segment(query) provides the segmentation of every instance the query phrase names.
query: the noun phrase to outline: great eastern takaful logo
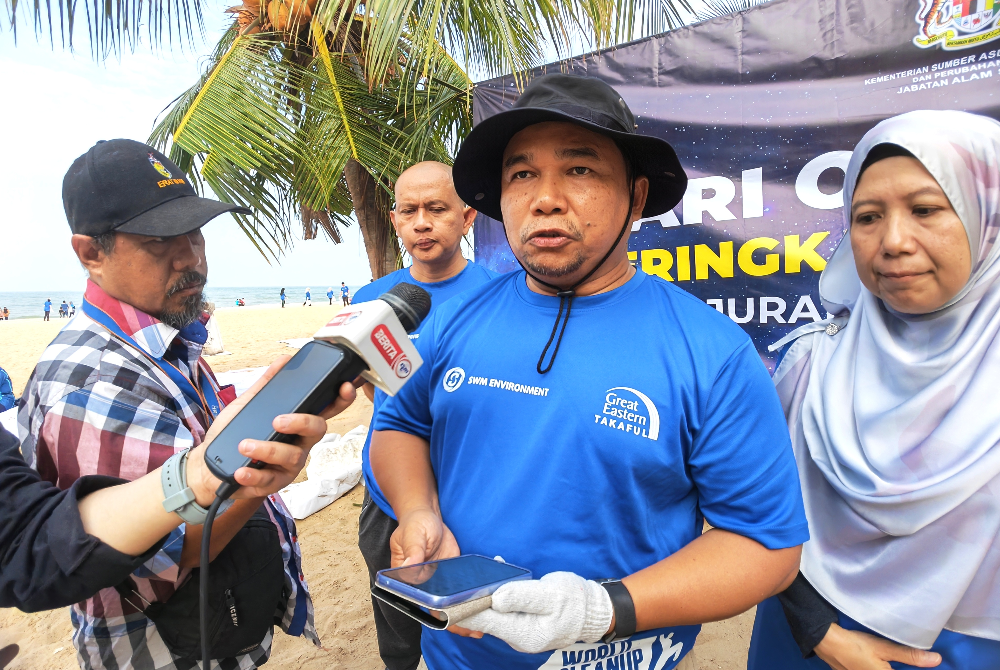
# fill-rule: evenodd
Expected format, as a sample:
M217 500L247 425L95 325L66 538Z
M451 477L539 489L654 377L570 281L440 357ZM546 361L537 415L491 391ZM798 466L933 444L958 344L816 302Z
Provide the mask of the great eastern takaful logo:
M945 50L960 50L976 46L1000 38L1000 29L997 25L1000 14L1000 0L919 0L920 6L915 19L920 26L918 34L913 40L915 45L922 48L928 48L939 45Z
M640 391L627 387L614 387L605 392L603 404L600 413L594 413L594 421L596 425L656 441L658 437L660 420L657 408L650 398Z

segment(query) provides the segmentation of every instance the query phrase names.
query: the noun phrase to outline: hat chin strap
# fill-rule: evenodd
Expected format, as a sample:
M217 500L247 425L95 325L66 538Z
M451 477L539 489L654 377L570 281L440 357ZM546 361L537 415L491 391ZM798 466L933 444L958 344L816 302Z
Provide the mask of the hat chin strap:
M624 223L615 240L607 252L595 266L581 279L568 289L563 289L541 279L529 271L519 259L515 258L527 275L540 284L554 290L560 299L559 308L552 331L536 365L536 371L542 375L551 370L558 352L569 318L573 301L576 296L576 289L587 281L608 259L617 247L629 226L632 211L634 204L635 177L630 174L629 203ZM543 366L546 355L555 340L551 356L547 365ZM565 303L565 318L562 317ZM504 227L505 237L508 236Z

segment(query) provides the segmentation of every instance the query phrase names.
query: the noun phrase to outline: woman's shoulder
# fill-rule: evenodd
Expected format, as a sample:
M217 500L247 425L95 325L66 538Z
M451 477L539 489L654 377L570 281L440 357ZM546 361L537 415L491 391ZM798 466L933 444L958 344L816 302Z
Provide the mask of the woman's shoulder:
M849 319L849 314L838 316L831 316L826 319L804 325L792 331L768 347L769 352L779 352L776 360L773 378L777 385L784 373L804 357L810 354L815 344L820 338L836 336L839 332L845 328Z

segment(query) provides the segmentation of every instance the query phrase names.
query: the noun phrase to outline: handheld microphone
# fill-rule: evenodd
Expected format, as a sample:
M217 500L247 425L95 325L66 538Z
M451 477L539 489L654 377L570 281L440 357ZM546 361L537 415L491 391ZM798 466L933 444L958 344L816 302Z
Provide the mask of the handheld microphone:
M238 453L238 443L247 438L284 442L293 442L294 436L275 432L271 424L275 416L290 413L316 414L335 400L343 383L353 381L360 375L393 396L423 362L407 335L417 328L430 311L432 298L426 291L412 284L400 283L376 300L358 304L341 312L317 333L247 404L210 444L205 452L205 461L212 473L222 481L202 527L202 542L200 550L199 607L202 669L209 670L211 661L209 637L209 612L207 596L210 582L210 547L213 523L221 504L240 487L233 476L240 467L260 467L264 465Z
M228 497L238 486L233 476L240 467L261 467L259 463L241 454L237 445L245 438L289 443L296 437L276 432L271 425L275 416L291 413L316 414L335 400L343 383L354 380L360 375L393 396L423 362L407 335L418 327L430 310L431 298L427 292L412 284L400 283L376 300L358 304L340 312L275 375L213 440L206 451L205 460L211 472L229 486L219 494Z

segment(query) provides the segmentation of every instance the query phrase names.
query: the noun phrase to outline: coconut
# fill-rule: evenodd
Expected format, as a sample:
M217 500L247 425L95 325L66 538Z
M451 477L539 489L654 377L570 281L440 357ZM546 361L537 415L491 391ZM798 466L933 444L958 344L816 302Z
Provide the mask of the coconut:
M267 14L273 28L278 31L285 31L288 25L289 17L288 8L279 0L271 0L268 5Z
M312 16L312 11L305 0L288 0L288 11L289 23L293 28L297 28L306 24Z

